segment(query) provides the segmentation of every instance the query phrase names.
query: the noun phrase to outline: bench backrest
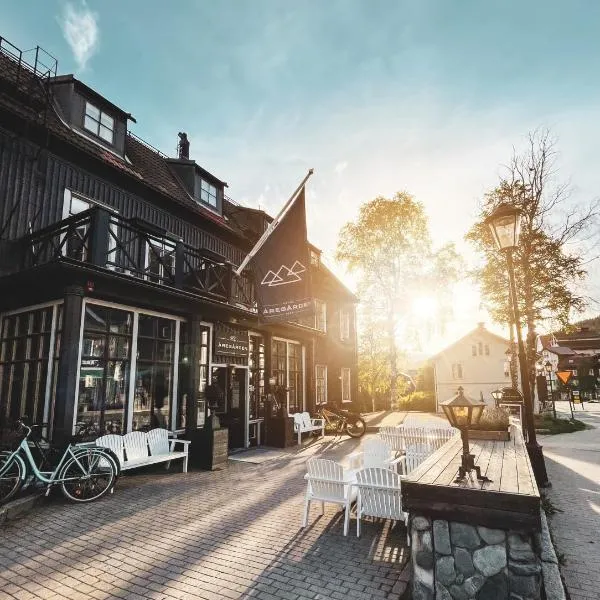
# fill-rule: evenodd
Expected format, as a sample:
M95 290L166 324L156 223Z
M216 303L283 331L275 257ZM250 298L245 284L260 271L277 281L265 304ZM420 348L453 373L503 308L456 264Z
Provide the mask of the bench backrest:
M301 413L295 413L291 416L293 416L294 422L294 427L295 431L298 431L298 429L302 429L302 424L303 422Z
M367 468L357 472L357 485L359 490L361 506L361 514L382 518L399 519L403 517L401 498L401 481L400 476L388 469L382 468Z
M405 459L406 463L406 472L408 474L415 469L430 455L436 450L434 444L418 442L420 443L411 443L406 446L406 455Z
M150 455L155 456L160 455L169 454L170 450L169 443L169 434L168 430L159 428L150 430L147 434L148 444L150 452Z
M127 461L129 461L148 457L148 436L146 432L134 431L123 436L123 445L125 450Z
M313 426L310 415L308 412L304 412L302 413L301 414L302 424L304 428L309 429L313 427Z
M107 448L113 451L118 458L121 466L123 466L124 460L124 456L123 437L119 435L110 434L97 438L95 441L96 446L103 447Z
M344 474L342 466L331 460L311 458L307 462L308 480L311 487L312 494L317 498L322 499L343 500L345 497L345 486L343 482L343 478Z

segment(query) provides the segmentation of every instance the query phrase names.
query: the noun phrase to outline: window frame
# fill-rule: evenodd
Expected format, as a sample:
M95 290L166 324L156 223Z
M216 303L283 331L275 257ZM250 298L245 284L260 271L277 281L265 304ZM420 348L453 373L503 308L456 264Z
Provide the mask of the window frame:
M327 365L321 364L315 364L315 404L319 406L320 405L326 405L328 401L328 376ZM320 389L319 382L321 381L323 382L322 389L324 395L322 400L319 400L320 395L319 393ZM319 377L319 369L322 369L322 373L321 377Z
M317 330L326 333L327 331L327 303L319 299L315 299L315 305L314 328ZM319 321L320 318L322 322L322 327Z
M113 146L115 142L115 126L116 120L114 116L103 110L84 97L83 128L86 132L90 133L103 142ZM110 141L101 135L99 134L103 130L110 131L111 135ZM88 106L98 112L98 116L97 118L88 112ZM96 124L95 129L91 129L86 123L88 119ZM103 123L103 117L109 119L112 123L111 127L108 127L104 121Z
M462 367L462 363L458 362L454 363L452 363L452 376L453 380L462 380L464 377L463 369Z
M352 403L351 392L351 369L347 367L342 367L340 371L341 387L341 404ZM345 390L345 375L347 375L347 390ZM345 391L347 391L347 399L345 399Z
M350 322L351 318L350 311L343 307L340 311L340 341L350 341Z
M154 247L155 251L160 251L163 261L168 254L172 264L172 272L174 277L175 272L176 250L176 241L164 237L160 238L148 238L145 243L144 270L144 279L162 285L169 285L168 278L165 277L164 266L159 260L159 273L149 272L151 253L150 246Z
M198 183L197 188L197 195L193 194L196 201L206 206L215 211L219 211L219 187L212 183L206 178L196 172L196 179ZM212 188L214 191L214 205L210 201L211 196L210 192ZM207 193L208 200L203 199L203 192L205 191L209 192ZM203 185L209 186L207 191L203 189Z

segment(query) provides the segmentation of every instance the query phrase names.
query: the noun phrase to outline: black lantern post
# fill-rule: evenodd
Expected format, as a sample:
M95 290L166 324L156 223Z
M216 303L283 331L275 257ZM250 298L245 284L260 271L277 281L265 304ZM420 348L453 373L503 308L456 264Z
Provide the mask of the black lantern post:
M498 407L500 402L503 398L503 392L501 389L497 389L493 391L492 390L491 395L495 402L495 406Z
M503 203L485 220L490 229L497 247L506 255L514 320L517 337L520 374L525 407L527 438L527 449L538 485L542 487L549 485L542 449L537 442L533 417L533 404L529 380L529 373L520 325L521 321L516 290L514 273L513 252L518 245L520 232L521 210L510 204Z
M550 395L552 403L554 419L556 419L556 414L555 403L553 394L552 373L552 365L550 361L546 361L544 365L544 369L546 373L546 378L548 381L550 388Z
M471 426L476 425L479 421L486 405L485 402L480 402L472 400L464 395L464 389L460 386L455 396L445 401L440 403L445 414L450 424L460 430L463 447L463 451L461 459L461 463L455 483L462 482L471 471L475 470L478 480L483 481L490 481L487 477L481 475L480 467L475 465L474 459L474 455L470 453L468 435L468 431Z

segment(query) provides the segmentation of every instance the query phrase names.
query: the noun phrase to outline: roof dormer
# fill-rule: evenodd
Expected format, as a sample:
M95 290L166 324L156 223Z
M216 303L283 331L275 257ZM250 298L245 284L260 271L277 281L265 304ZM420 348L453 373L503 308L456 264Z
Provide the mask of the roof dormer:
M198 165L194 160L190 160L189 155L189 142L187 138L187 134L180 132L178 146L178 158L165 159L168 164L184 186L189 195L194 198L199 205L208 208L222 216L223 210L224 189L228 185Z
M51 82L55 97L63 117L73 130L95 143L110 150L123 158L125 154L125 138L127 131L127 120L136 121L132 116L71 75L66 75L53 78Z

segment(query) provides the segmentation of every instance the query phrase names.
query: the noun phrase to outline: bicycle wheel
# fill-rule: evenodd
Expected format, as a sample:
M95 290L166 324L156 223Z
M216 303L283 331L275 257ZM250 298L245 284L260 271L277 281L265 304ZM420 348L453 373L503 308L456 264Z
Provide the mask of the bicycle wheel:
M76 502L90 502L100 498L110 491L116 481L116 470L113 460L107 459L108 455L99 448L90 448L78 452L67 460L60 473L58 478L61 483L62 493L69 499Z
M346 431L349 436L355 438L360 438L366 431L366 424L363 418L359 416L354 416L350 415L346 424Z
M18 456L14 456L9 463L6 462L10 454L6 454L0 457L0 504L7 502L10 498L14 496L20 488L24 480L26 468L23 462Z

